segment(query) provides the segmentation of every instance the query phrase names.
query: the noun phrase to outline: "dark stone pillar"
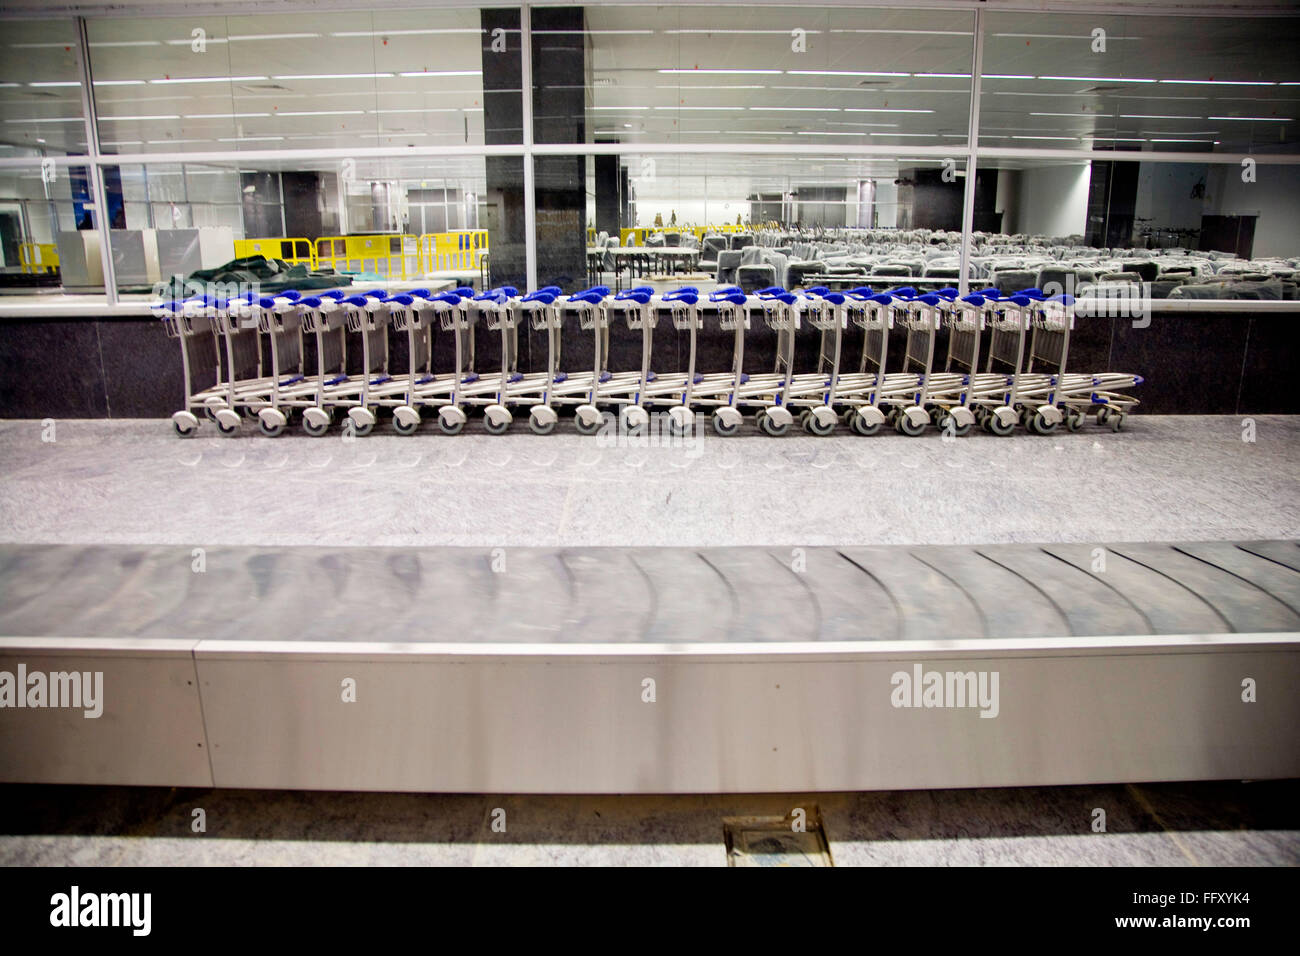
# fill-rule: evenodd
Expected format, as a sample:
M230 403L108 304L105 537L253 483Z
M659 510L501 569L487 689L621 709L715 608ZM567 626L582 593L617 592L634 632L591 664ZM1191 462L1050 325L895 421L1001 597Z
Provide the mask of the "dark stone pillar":
M621 207L620 174L620 158L616 155L599 155L594 157L596 230L606 232L612 236L619 236Z
M585 81L584 10L580 7L534 9L533 14L534 143L585 143ZM538 157L535 168L539 284L556 284L569 288L586 283L585 159L581 157ZM488 145L522 142L522 65L518 45L519 13L513 10L486 10L482 11L485 133ZM526 262L522 160L506 157L487 159L487 204L494 206L490 249L493 284L525 285ZM492 51L492 30L502 28L509 30L506 52Z
M532 12L533 39L532 60L534 92L534 143L577 144L586 142L585 115L585 13L582 7L534 8ZM586 286L586 157L537 157L536 162L536 189L538 280L540 285L556 284L568 290Z
M485 141L487 145L518 144L522 142L522 68L520 44L520 15L518 10L486 9L481 11ZM517 157L486 157L486 221L480 224L489 229L491 281L496 285L510 284L522 287L526 282L525 226L522 159ZM505 30L506 47L503 51L493 51L493 30Z

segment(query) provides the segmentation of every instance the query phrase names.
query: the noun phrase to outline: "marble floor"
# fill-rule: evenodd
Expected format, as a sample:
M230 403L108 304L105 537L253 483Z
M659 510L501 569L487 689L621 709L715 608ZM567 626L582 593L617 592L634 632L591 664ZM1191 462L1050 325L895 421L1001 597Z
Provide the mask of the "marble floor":
M979 433L947 442L934 432L913 440L899 435L767 438L752 431L726 440L707 433L672 447L643 447L628 439L576 436L564 422L560 433L539 438L518 427L509 436L489 437L474 420L462 436L446 437L431 429L411 439L380 433L352 440L300 436L219 438L208 424L203 437L179 440L163 420L59 421L50 428L37 421L0 421L0 541L39 543L142 543L202 545L300 545L647 546L950 544L1278 538L1300 536L1300 416L1260 416L1248 428L1238 417L1138 416L1120 434L1088 424L1080 433L999 438Z
M20 786L0 787L0 865L642 865L725 866L724 821L735 817L784 816L797 807L821 819L835 866L913 865L1256 866L1300 866L1300 781L1274 781L893 792L702 796L504 796ZM193 833L194 810L202 808L207 832ZM1105 833L1092 831L1097 809L1105 811ZM505 832L494 831L493 820L504 820Z

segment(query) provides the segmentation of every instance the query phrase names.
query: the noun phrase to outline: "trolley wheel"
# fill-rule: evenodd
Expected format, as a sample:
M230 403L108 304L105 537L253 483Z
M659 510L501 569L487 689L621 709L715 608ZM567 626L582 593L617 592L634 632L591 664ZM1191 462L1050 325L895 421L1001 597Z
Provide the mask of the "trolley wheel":
M802 409L797 417L798 425L805 430L807 430L809 420L811 416L811 408Z
M489 416L484 416L484 428L490 435L501 435L506 433L509 429L511 424L511 420L506 420L500 423L496 422Z
M1105 425L1110 417L1111 411L1109 407L1103 405L1096 413L1096 423L1099 425Z
M789 424L783 423L779 424L775 421L765 411L758 416L758 425L761 431L770 437L780 437L786 434L789 428Z
M303 431L308 435L316 438L325 436L329 429L330 425L329 420L319 424L313 424L311 418L304 416L302 422Z
M926 422L914 424L909 416L900 413L897 420L896 429L902 434L911 437L917 437L924 433L926 429Z
M1068 431L1072 432L1076 432L1081 428L1083 420L1083 415L1076 411L1068 412L1065 419L1065 425Z
M357 425L353 419L353 434L358 437L364 437L370 435L374 428L374 423L364 425L358 424Z
M231 437L236 435L240 430L240 426L236 424L226 424L217 419L216 423L220 433L224 436Z
M458 435L463 431L464 425L464 421L457 421L450 423L440 415L438 418L438 427L443 434L450 435Z
M739 429L739 424L728 424L717 412L712 417L712 424L716 434L723 437L729 437L735 435Z
M597 434L600 430L604 422L604 417L602 413L602 416L593 422L589 423L580 415L575 415L574 421L575 427L579 434L586 436L591 436Z
M1014 431L1015 427L1014 422L1004 424L1002 420L996 414L990 414L986 422L987 429L990 433L1002 437L1010 436Z
M415 434L419 428L420 424L419 420L413 421L405 425L400 417L394 416L393 421L393 426L394 430L398 435L405 436L410 436Z
M540 435L548 435L555 431L557 424L556 420L544 423L540 421L537 417L530 415L528 422L530 430L535 434Z
M857 434L862 436L869 437L878 434L882 427L882 423L878 422L868 423L855 413L850 420L849 425L850 429Z
M843 424L853 430L853 424L857 417L857 408L853 407L849 407L842 413L841 418Z
M1048 435L1055 431L1058 423L1054 422L1050 422L1039 412L1035 412L1031 420L1030 429L1040 435Z
M186 424L183 424L179 421L173 420L173 427L178 436L185 438L191 437L197 432L197 427Z
M1117 433L1122 430L1127 417L1126 413L1122 412L1118 412L1108 416L1109 425L1112 431Z
M897 406L893 406L886 414L886 424L892 427L897 427L897 421L900 416L900 410Z
M937 427L941 427L942 420L947 416L947 412L942 407L935 407L930 410L930 421Z
M957 425L950 414L944 414L938 424L938 428L945 433L951 429L951 433L957 437L964 437L969 434L973 427L973 423L968 423L964 425Z
M1023 426L1027 428L1030 428L1033 421L1033 417L1035 413L1028 405L1020 409L1020 421Z
M826 437L832 434L836 426L836 422L832 420L823 424L815 415L808 414L804 422L804 430L815 437Z
M209 421L216 422L216 409L210 405L205 405L203 408L204 414Z

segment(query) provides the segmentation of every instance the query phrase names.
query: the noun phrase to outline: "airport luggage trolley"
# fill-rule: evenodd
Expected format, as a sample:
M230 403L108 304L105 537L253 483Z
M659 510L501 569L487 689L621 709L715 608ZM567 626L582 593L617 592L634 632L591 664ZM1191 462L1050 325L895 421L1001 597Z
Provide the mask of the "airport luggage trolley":
M182 409L170 416L178 436L189 437L196 433L200 424L199 412L214 422L217 408L228 407L230 399L229 383L223 380L221 339L218 335L216 314L219 307L224 308L226 301L205 297L198 297L179 301L173 300L153 306L152 311L162 320L167 336L180 341L185 399Z

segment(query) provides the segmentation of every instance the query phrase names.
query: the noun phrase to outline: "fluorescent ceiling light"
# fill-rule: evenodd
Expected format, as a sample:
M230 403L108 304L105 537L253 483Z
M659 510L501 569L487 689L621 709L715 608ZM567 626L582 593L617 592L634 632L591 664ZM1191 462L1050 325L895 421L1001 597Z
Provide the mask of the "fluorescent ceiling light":
M130 41L109 41L91 42L87 45L92 48L136 47L152 46L161 45L161 41L155 40L134 40Z
M846 112L894 113L922 113L927 114L936 112L934 110L928 109L894 108L854 108L850 107L845 109Z
M647 106L593 106L588 109L595 110L625 111L646 110L650 108Z
M301 39L320 38L322 34L316 33L284 33L282 34L250 35L230 35L227 39L232 42L267 40L284 40Z
M922 72L917 72L912 75L918 78L970 78L972 74L954 73L944 73Z
M244 142L267 141L277 141L282 140L286 137L280 136L253 136L249 137L222 137L218 138L217 142Z
M276 115L281 117L294 116L319 116L342 115L363 115L367 112L364 110L327 110L325 111L293 111L277 112Z
M1090 35L1067 35L1020 33L993 33L992 36L1013 38L1040 39L1068 39L1089 41L1094 38ZM1144 38L1138 37L1108 35L1106 40L1139 40Z
M838 112L840 108L830 107L808 107L799 106L795 107L748 107L749 110L760 111L780 111L803 112Z
M143 145L143 141L103 141L102 145L109 146Z
M908 77L913 75L907 72L861 71L808 70L789 70L788 75L840 76L869 76L892 77Z
M94 87L105 86L121 86L144 85L146 81L137 79L127 79L125 80L93 80L92 83ZM66 85L80 86L80 82L74 82Z
M263 81L267 80L268 76L241 76L237 77L184 77L155 79L148 81L152 84L164 85L169 84L216 83L234 83Z
M173 120L182 118L176 114L169 115L152 115L130 116L101 116L99 120L118 121L140 121Z
M1279 122L1288 122L1293 121L1288 117L1253 117L1231 116L1210 116L1206 119L1213 120L1242 121Z
M453 107L444 107L442 108L407 108L385 109L379 109L368 111L374 114L397 114L420 113L454 112L459 111Z
M752 75L779 74L783 71L776 69L698 69L676 68L661 68L657 72L661 74L713 74Z
M1156 143L1211 143L1211 140L1197 139L1184 139L1162 138L1152 138L1149 142Z
M262 112L263 113L223 113L201 114L186 114L182 118L191 120L200 119L225 119L267 117L271 114Z
M164 145L187 144L210 142L205 139L165 139L163 140L155 140L145 141L149 145Z
M394 74L389 72L373 73L333 74L275 75L270 78L277 80L322 80L376 78L392 78Z
M1028 80L1036 79L1034 75L1006 74L988 74L982 74L982 79L1005 79Z
M374 31L351 31L331 32L329 36L339 38L382 37L445 34L480 34L484 32L482 28L448 28L444 29L417 29ZM506 29L507 34L519 34L519 29Z
M653 110L672 111L743 111L746 107L733 106L654 106Z
M879 133L872 135L887 136L911 137L928 138L938 138L938 134L918 133Z
M1120 118L1157 119L1170 119L1174 120L1183 119L1189 119L1200 120L1204 118L1198 116L1182 115L1154 114L1120 114Z
M1105 117L1106 114L1091 112L1036 112L1031 111L1028 115L1035 116L1066 117L1078 118L1089 117Z
M1041 75L1036 78L1042 80L1084 82L1134 83L1157 83L1156 79L1141 78L1106 77L1086 76L1059 76Z
M714 90L759 90L769 88L763 85L691 85L689 91ZM653 88L657 90L670 90L677 91L684 88L679 84L672 85L657 85ZM800 87L789 87L773 86L772 89L792 89L805 90L818 88Z
M1129 142L1145 142L1145 138L1135 137L1124 137L1102 136L1095 136L1091 137L1094 141Z
M439 77L462 76L482 76L482 70L464 70L462 71L414 71L400 72L397 76L406 77Z
M1161 79L1160 83L1191 85L1227 85L1250 86L1268 86L1277 85L1272 81L1229 81L1207 80L1173 79Z
M80 81L34 81L27 84L30 87L80 87Z

